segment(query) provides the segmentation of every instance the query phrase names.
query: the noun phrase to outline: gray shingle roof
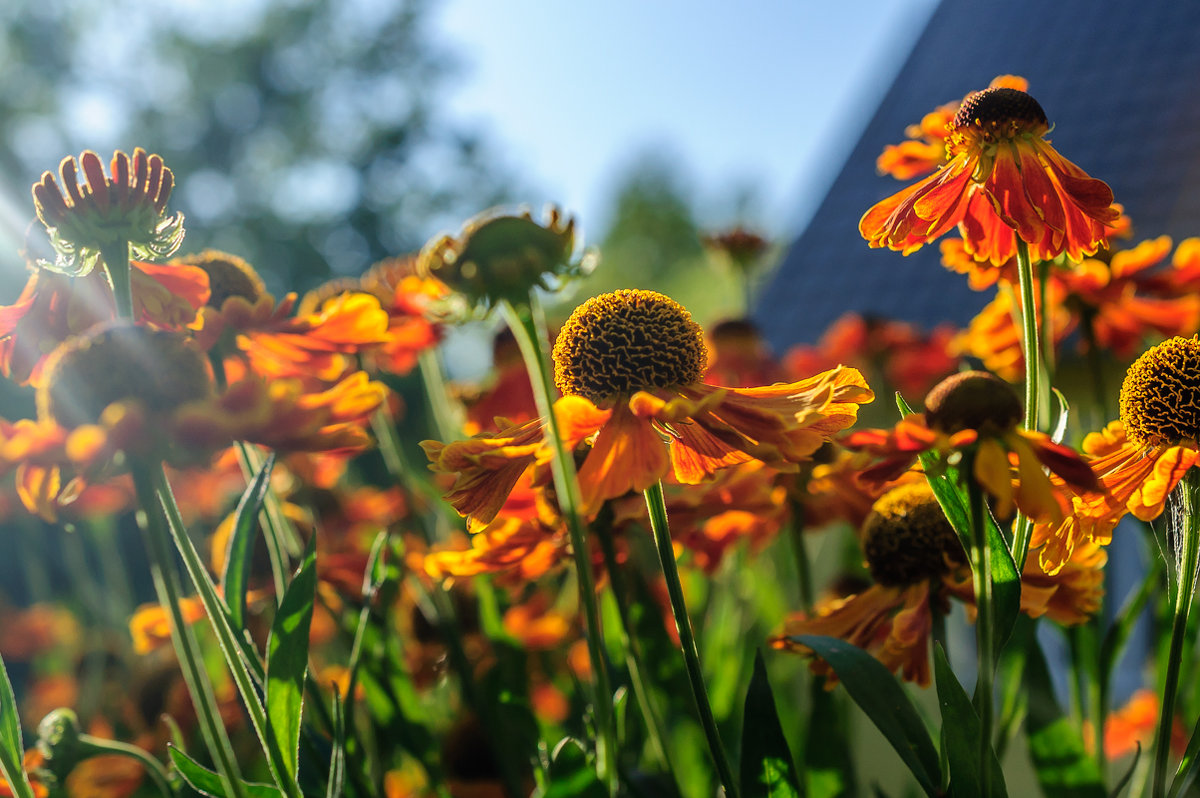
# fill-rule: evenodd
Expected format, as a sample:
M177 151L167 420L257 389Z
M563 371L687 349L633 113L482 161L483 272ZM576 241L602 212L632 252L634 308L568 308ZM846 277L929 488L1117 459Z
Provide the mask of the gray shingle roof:
M902 141L905 128L939 105L986 86L996 74L1022 74L1055 127L1049 137L1062 154L1111 186L1133 221L1137 240L1165 233L1178 238L1200 234L1200 3L1165 0L1099 3L1094 0L1011 0L1001 3L943 0L814 216L759 297L754 316L779 352L794 342L814 342L830 322L847 310L916 322L927 327L945 320L965 325L991 295L969 291L964 278L942 269L936 242L907 257L889 250L870 250L857 231L858 220L869 206L906 185L875 173L875 159L886 144Z

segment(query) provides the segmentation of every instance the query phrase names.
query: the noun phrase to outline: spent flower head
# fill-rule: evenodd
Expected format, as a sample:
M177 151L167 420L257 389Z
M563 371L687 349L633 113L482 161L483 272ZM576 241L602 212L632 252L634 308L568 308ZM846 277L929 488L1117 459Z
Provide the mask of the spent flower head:
M184 234L182 213L167 216L166 206L174 184L173 174L158 154L149 155L138 147L131 158L122 151L115 151L107 175L98 154L90 150L82 153L78 160L68 155L59 165L60 188L53 173L47 171L31 188L37 216L46 227L57 256L54 264L42 262L43 267L74 275L86 274L94 268L103 249L126 242L135 257L156 260L168 257L178 249ZM82 185L77 181L81 170L85 179Z
M590 268L591 258L575 258L575 219L564 218L558 208L550 207L547 212L545 222L537 223L528 210L513 214L494 209L486 211L468 220L458 236L442 235L427 243L418 257L417 270L422 276L435 277L466 298L472 307L485 309L504 301L517 305L527 305L530 291L536 288L555 290L554 280L583 274Z

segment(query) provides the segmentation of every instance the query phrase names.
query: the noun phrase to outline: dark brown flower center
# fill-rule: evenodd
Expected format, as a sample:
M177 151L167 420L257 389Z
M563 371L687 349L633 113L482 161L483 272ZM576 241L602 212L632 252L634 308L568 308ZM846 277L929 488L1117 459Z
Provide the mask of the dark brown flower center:
M37 395L38 416L52 419L67 429L99 421L104 410L113 402L136 399L151 414L167 414L185 403L207 397L212 390L203 356L187 344L186 339L178 334L129 324L116 324L68 341L53 353L47 363L44 379Z
M561 329L553 350L556 384L564 395L580 395L595 402L649 388L665 388L699 381L707 365L708 354L702 329L682 306L662 294L643 290L620 290L592 298L577 308Z
M1048 125L1048 120L1040 104L1030 95L1017 89L996 87L969 94L964 100L950 125L951 130L969 126L985 129L1001 129L1010 125Z
M237 256L214 250L207 250L198 254L181 258L176 262L201 268L208 274L211 293L207 305L219 309L229 297L238 296L252 303L265 293L265 286L261 278L250 264Z
M1200 440L1200 339L1175 337L1151 348L1135 361L1128 370L1120 392L1120 416L1129 439L1142 446L1154 446Z
M868 568L873 578L882 585L904 587L944 575L950 571L952 564L965 562L962 545L927 483L923 481L893 489L878 500L864 523L862 534L862 544Z
M998 434L1011 430L1019 424L1023 415L1021 402L1010 386L998 377L984 371L967 371L950 376L933 388L925 398L926 419L930 427L946 434L952 434L965 429L974 429L985 433Z

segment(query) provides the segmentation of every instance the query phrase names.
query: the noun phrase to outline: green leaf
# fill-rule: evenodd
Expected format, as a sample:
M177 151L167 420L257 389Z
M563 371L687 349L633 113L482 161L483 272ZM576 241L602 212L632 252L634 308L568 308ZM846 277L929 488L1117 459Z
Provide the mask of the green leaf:
M809 682L810 706L805 739L803 768L807 792L810 798L835 798L858 793L855 777L856 771L852 758L845 713L837 701L838 695L824 688L823 679L813 677Z
M220 779L216 773L198 764L173 744L168 744L168 751L173 764L188 785L201 794L215 798L226 798ZM282 798L282 793L272 785L243 782L244 791L248 798Z
M825 636L801 635L790 639L811 649L831 665L851 697L866 714L892 746L928 795L936 796L941 779L937 752L921 719L904 690L887 668L868 653L840 639Z
M990 554L995 616L994 621L994 641L997 654L1002 650L1010 635L1020 611L1021 582L1009 545L991 513L986 511L984 520L986 541ZM932 453L921 454L919 459L926 472L929 484L948 519L966 548L969 544L971 533L969 504L960 469L947 464ZM974 478L970 474L964 478Z
M1129 767L1124 774L1118 781L1110 793L1111 798L1118 798L1131 781L1136 770L1142 754L1142 749L1140 741L1136 743L1136 750L1132 761ZM1187 782L1178 780L1172 784L1172 789L1169 794L1171 797L1177 795L1176 784L1178 784L1180 791L1188 786Z
M346 744L343 705L339 694L335 688L333 692L333 731L332 750L326 794L326 798L339 798L343 795L345 774L345 750Z
M314 535L309 541L303 560L284 596L273 621L268 640L266 707L268 732L285 755L284 766L291 780L295 781L298 768L298 751L304 695L303 690L308 660L309 635L317 580Z
M239 500L235 513L234 529L229 541L224 572L222 576L222 585L226 602L235 628L241 629L245 628L246 600L257 520L270 486L270 478L275 461L275 453L272 451Z
M1045 794L1065 798L1105 798L1105 792L1103 780L1094 760L1087 754L1079 733L1063 714L1055 696L1043 653L1036 641L1029 647L1026 668L1026 685L1028 693L1028 713L1026 725L1030 756L1039 782Z
M740 778L740 786L742 798L796 798L804 793L794 760L783 731L761 651L756 651L752 674L744 705Z
M597 777L594 766L589 762L584 746L576 739L567 737L557 743L552 753L549 771L549 783L541 798L605 798L608 794L604 784Z
M980 795L1003 796L1007 794L1000 765L992 753L990 786L986 793L981 788L982 777L979 772L980 722L972 702L952 670L942 647L940 643L934 645L935 680L942 719L942 738L950 772L950 788L954 796L975 796Z
M1055 443L1061 443L1065 435L1069 418L1070 405L1066 398L1057 388L1051 387L1051 390L1057 399L1059 407L1059 413L1055 424L1050 436Z
M21 730L14 692L2 658L0 658L0 772L8 782L17 798L34 798L34 793L23 764L24 750Z

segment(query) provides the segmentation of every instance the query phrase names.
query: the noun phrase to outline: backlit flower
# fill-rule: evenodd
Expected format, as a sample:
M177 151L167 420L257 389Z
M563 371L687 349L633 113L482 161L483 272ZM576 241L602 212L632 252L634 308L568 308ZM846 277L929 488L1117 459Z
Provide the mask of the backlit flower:
M857 370L840 367L798 382L754 388L720 388L699 382L708 360L702 330L679 304L655 292L625 290L596 297L578 307L564 326L554 347L555 381L564 395L555 407L561 433L569 449L588 439L592 444L578 471L585 512L596 512L603 501L650 487L672 470L679 483L697 484L722 468L756 459L792 471L834 433L854 423L859 405L874 398ZM447 500L476 524L490 522L525 469L551 457L539 420L452 444L429 441L422 443L435 471L458 474Z
M73 339L53 352L44 369L45 378L37 393L38 420L0 421L0 473L17 467L18 489L26 506L52 520L55 502L69 498L74 489L64 477L67 471L83 478L108 468L117 453L186 464L201 461L239 439L283 450L333 451L362 449L369 441L362 426L383 400L386 388L358 372L318 392L307 391L299 381L282 379L268 383L251 376L216 392L204 358L181 334L117 322Z
M937 451L944 455L967 451L972 453L971 476L995 499L994 510L1002 518L1010 515L1014 505L1034 520L1062 520L1063 509L1044 470L1044 466L1080 491L1100 490L1094 473L1076 452L1051 440L1046 434L1018 428L1022 415L1021 403L1007 383L986 372L961 372L942 381L925 399L926 413L906 416L891 430L866 430L850 434L842 443L849 448L869 452L882 461L862 473L864 481L886 481L894 479L913 465L922 452Z
M1068 269L1053 267L1047 273L1045 292L1051 309L1050 324L1056 345L1081 326L1085 330L1079 338L1080 347L1093 346L1121 358L1131 358L1148 338L1192 335L1200 328L1200 239L1192 238L1181 241L1169 263L1166 259L1172 247L1170 238L1163 236L1124 250L1103 250ZM1009 379L1019 379L1023 368L1018 326L1013 320L1013 292L1002 291L975 319L954 345L964 352L979 358L992 370Z
M795 639L799 635L823 635L841 638L871 653L892 671L925 687L930 681L929 650L933 613L948 613L950 596L962 600L972 616L974 609L973 580L962 546L925 479L889 490L876 502L862 526L860 537L865 563L875 583L855 594L825 599L812 612L796 615L785 622L782 634L771 638L774 646L812 657L812 651ZM1070 568L1052 576L1043 572L1031 557L1022 575L1020 610L1031 617L1047 616L1060 623L1071 625L1085 622L1098 610L1103 592L1103 566L1107 558L1101 548L1094 546L1079 551ZM827 687L837 681L828 663L818 660L811 665L813 671L827 676Z
M100 157L89 149L78 159L65 157L59 167L61 189L50 171L43 173L41 180L33 185L32 194L37 215L47 229L58 256L56 263L44 265L66 274L83 275L95 268L102 248L126 242L136 257L159 259L169 257L178 247L184 235L182 214L166 216L166 205L173 187L173 174L159 155L149 155L138 147L131 158L123 152L114 152L109 175L105 175ZM83 186L77 181L81 170L85 180Z
M203 270L209 277L212 292L195 325L198 344L222 358L226 368L243 368L264 379L295 378L331 383L347 375L355 366L352 356L365 349L389 343L389 319L378 298L364 292L346 292L333 296L308 313L292 316L297 297L291 293L278 303L265 290L261 279L251 265L236 256L212 249L177 261Z
M1149 349L1130 366L1120 392L1120 421L1110 423L1104 431L1087 436L1083 449L1092 456L1089 462L1106 491L1103 495L1075 495L1072 500L1073 513L1057 523L1034 527L1033 544L1044 543L1041 553L1043 567L1053 573L1082 541L1108 543L1115 526L1127 512L1146 522L1162 514L1168 498L1188 470L1200 461L1200 339L1175 337Z
M428 242L418 257L417 267L419 275L436 278L466 298L472 306L487 307L503 301L527 305L531 289L539 287L550 291L554 279L578 273L584 263L571 260L576 244L574 219L564 218L557 208L549 208L544 225L534 221L530 213L509 214L497 209L486 211L468 220L458 236L443 235Z
M111 286L100 272L71 277L36 268L31 274L21 294L13 305L0 307L0 373L19 383L37 385L45 358L56 346L96 325L117 318ZM136 260L131 262L130 277L135 321L152 327L179 330L190 324L209 297L208 279L201 270L189 267L157 265Z
M894 388L908 395L925 393L940 379L955 370L958 360L948 349L956 330L948 325L940 325L925 334L909 323L879 318L865 318L855 313L845 313L830 324L816 345L797 345L788 350L783 359L784 373L793 375L808 374L841 364L852 366L869 375L879 374Z
M860 220L860 231L872 247L887 247L908 254L958 226L970 253L978 260L987 260L998 266L1016 254L1016 235L1028 244L1033 258L1047 261L1065 252L1073 261L1093 252L1106 241L1106 226L1119 216L1110 188L1063 157L1043 137L1051 129L1043 110L1033 97L1018 89L997 87L967 95L948 127L947 162L934 174L873 206Z

